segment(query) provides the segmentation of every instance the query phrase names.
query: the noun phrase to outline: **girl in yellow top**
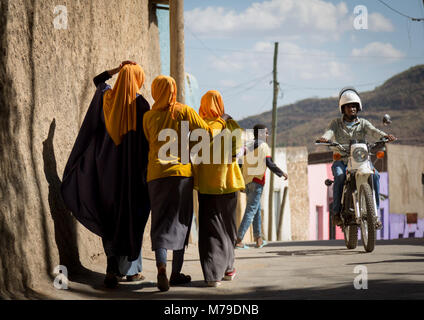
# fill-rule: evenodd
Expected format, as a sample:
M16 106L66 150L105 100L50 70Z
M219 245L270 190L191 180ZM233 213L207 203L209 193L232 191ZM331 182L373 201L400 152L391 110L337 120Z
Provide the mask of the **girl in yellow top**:
M241 131L237 123L232 119L225 121L220 117L224 115L224 106L221 95L218 91L213 90L207 92L202 98L199 114L213 130L214 139L210 147L210 159L209 164L202 163L195 166L195 188L199 193L199 249L200 259L205 281L211 286L215 287L220 285L222 279L231 280L235 277L234 260L234 249L236 238L236 211L238 195L238 191L245 188L243 177L235 158L230 156L231 161L218 164L213 163L213 152L221 152L221 161L225 156L224 143L221 139L221 148L214 148L214 144L218 143L217 136L222 130L227 129L232 132L237 129ZM232 150L225 150L233 156L238 151L230 146ZM238 141L242 141L240 136Z
M177 88L174 78L162 75L155 78L151 88L152 96L155 102L150 110L143 117L143 129L149 145L149 151L147 171L147 178L151 209L151 234L152 248L155 252L158 271L158 288L162 291L169 291L169 284L174 285L183 284L191 281L190 276L180 273L183 264L184 248L188 243L193 214L193 181L191 164L188 159L184 159L183 152L188 148L188 144L182 149L183 142L188 136L181 127L187 124L190 131L199 128L210 131L209 127L193 109L176 101ZM167 250L173 250L173 262L171 276L169 282L166 273ZM170 147L164 158L161 151L167 143L176 144L178 149ZM162 139L164 134L171 132L170 139Z

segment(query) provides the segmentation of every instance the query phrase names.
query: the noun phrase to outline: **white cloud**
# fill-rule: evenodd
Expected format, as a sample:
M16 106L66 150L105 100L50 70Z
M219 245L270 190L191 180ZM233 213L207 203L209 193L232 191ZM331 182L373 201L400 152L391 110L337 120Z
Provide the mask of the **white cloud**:
M338 61L334 53L315 49L305 49L293 43L284 42L280 45L282 56L279 60L286 75L293 79L308 80L339 79L344 78L348 72L349 69L347 64Z
M204 9L197 8L193 10L185 12L185 23L192 30L198 34L210 37L218 36L220 37L243 33L248 34L252 32L257 33L267 33L274 32L295 33L307 31L313 31L314 33L327 32L338 32L341 24L348 13L347 5L343 2L337 5L321 0L305 0L301 1L289 0L269 0L271 1L258 2L254 3L244 11L238 12L234 10L228 10L222 7L208 7Z
M185 12L185 23L188 28L197 34L206 37L228 38L235 36L245 36L260 35L268 39L278 36L291 37L300 35L304 38L309 38L321 41L337 40L345 32L353 29L353 12L349 11L345 1L336 4L323 0L270 0L268 1L252 3L248 8L240 12L222 7L216 7L198 8ZM389 20L379 13L368 14L370 31L393 31L393 26Z
M368 18L369 26L368 26L370 31L379 32L390 32L394 31L394 27L390 20L384 17L382 14L378 13L371 13L373 14L369 14Z
M213 55L208 58L209 62L214 69L221 72L230 72L239 71L243 69L245 64L242 60L245 60L244 55L239 53L233 53L235 54L226 55L222 55L221 58Z
M399 59L405 56L405 54L398 50L393 47L392 44L388 43L377 42L373 42L360 49L352 49L352 57L376 57L389 58L395 60Z
M271 42L267 42L262 41L258 42L254 45L254 50L257 51L262 52L267 51L272 52L273 48L273 46Z
M282 79L307 80L338 79L345 78L349 68L347 64L338 60L334 53L322 50L303 48L294 43L285 41L279 43L279 48L278 69L282 71ZM230 74L236 72L242 72L249 77L256 75L260 75L272 70L272 64L274 43L261 41L253 45L253 50L249 51L234 52L222 56L221 60L214 56L210 56L209 60L212 67L223 74ZM256 54L259 53L269 52L271 54Z
M219 84L224 87L233 87L237 85L237 82L233 80L229 79L223 79L225 80L220 80Z

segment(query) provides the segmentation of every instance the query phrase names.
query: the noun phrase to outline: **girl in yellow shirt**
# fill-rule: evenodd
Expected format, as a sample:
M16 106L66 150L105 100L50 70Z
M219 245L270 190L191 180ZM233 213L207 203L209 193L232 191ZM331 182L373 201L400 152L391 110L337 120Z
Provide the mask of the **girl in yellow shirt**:
M201 163L194 166L195 189L199 191L199 250L201 265L205 280L209 286L215 287L220 285L222 279L231 280L235 277L234 260L234 247L236 239L236 211L238 195L238 191L245 188L243 176L234 156L237 150L230 145L230 150L224 150L225 143L221 140L221 148L214 148L214 144L218 143L217 139L221 139L218 135L224 130L229 129L228 133L233 132L238 129L240 136L230 139L241 143L241 129L235 121L231 119L225 121L222 117L224 113L224 106L221 95L218 91L213 90L207 92L202 98L199 114L213 130L214 139L210 146L210 159L209 164ZM221 152L221 163L213 163L214 152ZM223 161L226 151L231 153L230 162Z
M191 277L181 273L185 248L188 243L193 214L193 187L192 166L188 159L183 159L184 152L188 147L181 142L187 139L182 128L185 120L189 130L200 128L210 132L209 127L193 109L176 101L177 87L174 79L170 77L161 75L154 79L151 90L154 103L151 110L144 115L143 122L143 129L149 145L149 151L147 171L147 178L151 209L151 234L152 248L156 255L156 264L158 269L157 286L162 291L169 291L169 285L177 285L191 282ZM167 250L173 250L173 258L172 271L169 282L166 273ZM170 147L164 158L161 152L167 143L174 143L179 149ZM162 139L164 132L174 133L167 141Z

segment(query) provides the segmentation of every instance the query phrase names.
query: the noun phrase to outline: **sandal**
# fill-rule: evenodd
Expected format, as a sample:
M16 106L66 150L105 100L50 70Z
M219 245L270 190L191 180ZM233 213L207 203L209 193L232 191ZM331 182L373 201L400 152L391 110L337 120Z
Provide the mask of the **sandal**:
M235 268L231 271L229 271L225 272L223 279L223 280L227 281L231 281L235 278L236 274L236 270Z
M129 282L137 281L141 281L145 279L145 278L141 273L137 273L137 274L129 276L126 276L126 280Z
M191 276L189 275L185 275L182 273L175 274L173 273L170 278L170 282L169 282L172 286L185 284L191 282Z
M221 282L219 281L207 281L207 286L210 287L217 287L221 286Z
M258 237L256 240L256 246L254 247L259 248L261 248L268 244L266 240L262 239L262 237Z
M239 242L241 243L236 243L235 248L236 249L249 249L249 247L243 243Z

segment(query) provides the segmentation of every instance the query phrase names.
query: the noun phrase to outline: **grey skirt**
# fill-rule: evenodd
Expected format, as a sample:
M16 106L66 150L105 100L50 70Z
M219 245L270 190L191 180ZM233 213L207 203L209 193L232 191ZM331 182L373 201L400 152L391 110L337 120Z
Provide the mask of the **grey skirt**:
M172 176L158 179L148 182L148 187L151 206L151 232L152 250L156 250L162 248L169 250L182 250L188 243L191 227L193 215L193 177L187 177Z
M214 195L199 194L199 253L201 265L205 281L221 281L225 272L234 270L234 248L236 240L236 210L238 198L238 192L229 194Z

